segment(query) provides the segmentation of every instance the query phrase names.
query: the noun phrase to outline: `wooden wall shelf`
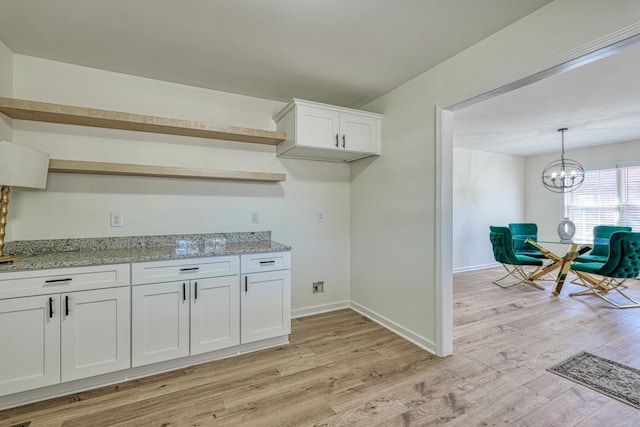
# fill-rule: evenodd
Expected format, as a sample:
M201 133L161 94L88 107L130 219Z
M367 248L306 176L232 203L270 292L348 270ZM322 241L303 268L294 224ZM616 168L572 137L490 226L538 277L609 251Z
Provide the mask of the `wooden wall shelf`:
M215 124L171 118L144 115L89 108L0 97L0 112L14 119L86 126L144 132L167 134L214 139L274 145L284 141L286 136L284 132L280 132Z
M265 182L280 182L286 180L286 175L281 173L275 173L217 170L193 168L176 167L130 164L51 159L49 160L49 172L60 173L91 174L136 176L182 178L216 180L248 181Z

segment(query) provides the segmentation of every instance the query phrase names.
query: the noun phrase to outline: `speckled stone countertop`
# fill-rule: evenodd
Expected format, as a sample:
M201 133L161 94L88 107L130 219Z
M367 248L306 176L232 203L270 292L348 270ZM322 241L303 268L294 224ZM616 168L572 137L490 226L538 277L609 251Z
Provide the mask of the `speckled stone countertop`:
M5 246L5 253L16 255L20 261L12 264L0 264L0 272L110 264L190 258L208 256L238 255L252 253L290 251L291 247L272 241L270 231L254 232L143 236L41 240L8 242Z

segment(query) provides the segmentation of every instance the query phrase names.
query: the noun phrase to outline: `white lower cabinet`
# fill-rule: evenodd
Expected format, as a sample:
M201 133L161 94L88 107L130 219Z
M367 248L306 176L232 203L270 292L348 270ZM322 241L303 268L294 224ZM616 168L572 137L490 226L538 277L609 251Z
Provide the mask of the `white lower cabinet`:
M229 347L240 344L239 303L239 285L238 276L229 276L227 277L209 278L196 281L191 285L191 354L194 355Z
M139 366L189 355L189 304L187 290L187 282L169 282L164 283L134 286L132 290L132 366Z
M60 379L60 335L59 294L49 296L38 296L0 300L0 340L2 347L0 354L0 395L4 395L59 383Z
M207 258L148 262L133 264L132 269L133 282L132 293L132 365L135 367L213 351L238 345L240 341L239 292L239 255ZM161 283L149 283L154 277L173 280Z
M134 286L132 290L132 342L132 363L134 367L216 350L239 344L239 284L237 275L221 277Z
M97 290L83 291L0 300L0 342L4 343L0 357L0 396L31 389L129 368L130 364L129 286Z
M247 343L269 338L290 334L291 330L290 324L291 320L290 285L290 270L276 271L242 275L243 291L241 297L241 343Z
M130 368L130 287L124 287L87 291L75 292L61 295L62 343L62 363L61 380L65 382Z
M241 287L241 343L246 343L291 334L291 291L290 256L289 252L274 253L249 254L241 256Z
M94 385L102 385L116 378L127 378L135 367L209 353L194 360L202 361L284 343L290 333L291 301L290 252L276 252L135 263L0 273L0 406L9 402L22 402L20 392L58 384L67 393L69 389L63 383L99 376ZM223 349L229 349L222 353L214 353ZM80 386L87 387L87 379Z

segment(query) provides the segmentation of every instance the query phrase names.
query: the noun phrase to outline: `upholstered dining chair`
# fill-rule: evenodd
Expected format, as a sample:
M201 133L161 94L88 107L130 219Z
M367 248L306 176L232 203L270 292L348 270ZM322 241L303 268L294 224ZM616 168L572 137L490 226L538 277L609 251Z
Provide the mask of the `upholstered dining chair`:
M594 241L592 250L575 258L572 262L599 262L603 263L607 260L609 252L609 239L614 232L623 231L632 231L632 227L628 226L602 225L598 225L593 228L593 237ZM571 282L575 284L589 286L579 277Z
M574 259L574 262L606 262L609 254L609 241L612 234L621 231L632 231L632 227L628 226L598 225L593 228L593 234L594 242L593 249L589 252Z
M571 264L571 270L580 276L588 289L580 292L570 294L570 296L595 295L618 308L635 308L640 307L640 302L633 299L619 289L626 280L638 277L640 273L640 232L621 231L611 234L609 241L609 253L605 262L583 262ZM605 296L611 291L616 291L631 304L621 305L613 301ZM591 276L592 274L602 277L598 279Z
M514 250L517 255L526 255L542 259L547 258L541 252L530 246L524 242L528 239L537 242L538 230L537 224L533 223L509 223L508 225L513 237L513 242Z
M506 288L523 283L542 290L545 289L529 278L531 275L536 273L543 264L543 260L524 255L516 254L513 248L513 239L511 231L509 227L495 226L490 226L490 233L489 235L493 250L495 260L503 265L507 272L506 275L491 282L503 288ZM516 280L512 284L504 281L510 277ZM524 267L536 267L533 271L527 272Z

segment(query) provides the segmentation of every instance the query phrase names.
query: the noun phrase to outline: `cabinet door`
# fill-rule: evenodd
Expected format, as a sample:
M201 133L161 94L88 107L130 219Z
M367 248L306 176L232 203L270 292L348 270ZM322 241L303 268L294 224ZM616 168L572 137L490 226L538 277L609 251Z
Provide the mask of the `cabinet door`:
M340 147L343 147L344 141L344 149L349 151L368 152L376 152L378 133L378 121L374 118L366 116L361 116L356 114L340 113L340 130L341 134Z
M0 300L0 341L2 345L0 352L0 395L5 395L40 387L60 383L60 330L59 295L48 295Z
M296 112L296 144L302 146L306 146L333 149L339 149L341 142L339 132L339 113L333 110L302 105L297 107Z
M291 295L290 270L277 271L242 275L241 304L241 342L246 343L289 334L291 329L290 325L291 313Z
M189 355L189 307L188 282L170 282L157 284L132 286L132 366L135 367Z
M120 287L107 289L67 293L61 295L62 321L62 382L69 381L129 368L130 364L130 292L129 287Z
M191 281L191 356L240 344L239 307L239 276L232 276L195 280Z

